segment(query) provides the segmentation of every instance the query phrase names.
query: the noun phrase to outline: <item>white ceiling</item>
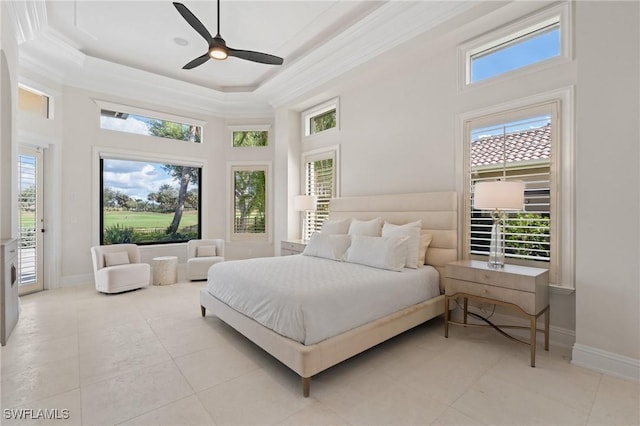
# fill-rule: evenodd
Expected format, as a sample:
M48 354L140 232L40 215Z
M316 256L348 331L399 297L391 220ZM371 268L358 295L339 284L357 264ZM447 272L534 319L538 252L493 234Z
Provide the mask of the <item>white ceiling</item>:
M285 58L282 66L260 64L235 58L219 61L211 60L191 70L183 70L182 65L207 52L207 43L181 16L170 1L35 0L8 2L14 18L20 50L20 66L46 75L65 84L113 93L119 91L129 96L146 93L152 88L157 95L186 96L181 102L203 112L230 113L235 109L260 113L279 105L325 82L472 7L474 1L426 1L318 0L274 1L221 0L220 33L231 48L260 51ZM216 5L214 1L182 0L212 35L216 34ZM185 47L175 42L176 38L188 41Z

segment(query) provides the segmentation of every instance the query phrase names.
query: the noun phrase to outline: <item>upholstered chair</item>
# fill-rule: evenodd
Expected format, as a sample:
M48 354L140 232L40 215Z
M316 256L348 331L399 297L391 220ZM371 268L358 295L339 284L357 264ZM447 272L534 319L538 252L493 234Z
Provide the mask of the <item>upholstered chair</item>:
M140 253L137 245L133 244L114 244L112 245L95 246L91 248L94 272L95 285L97 290L104 293L116 293L145 287L149 285L151 277L151 268L149 264L140 262Z
M224 239L202 239L200 240L189 240L187 247L187 278L190 280L202 280L207 279L207 275L210 267L217 263L224 261Z

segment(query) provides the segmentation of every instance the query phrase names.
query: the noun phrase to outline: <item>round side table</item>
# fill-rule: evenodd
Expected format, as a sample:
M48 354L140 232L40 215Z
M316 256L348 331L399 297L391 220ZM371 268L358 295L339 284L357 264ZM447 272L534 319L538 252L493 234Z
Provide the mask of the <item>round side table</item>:
M153 285L164 285L175 284L177 281L177 274L178 256L162 256L153 258Z

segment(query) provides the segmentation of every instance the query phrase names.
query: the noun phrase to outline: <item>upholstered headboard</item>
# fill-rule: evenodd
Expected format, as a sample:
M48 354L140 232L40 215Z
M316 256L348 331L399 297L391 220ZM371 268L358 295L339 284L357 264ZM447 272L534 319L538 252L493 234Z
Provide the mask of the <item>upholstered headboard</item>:
M426 255L426 263L435 267L440 272L440 284L443 288L445 265L450 262L457 260L458 255L457 208L457 192L427 192L423 193L395 194L371 196L360 196L336 198L331 200L329 210L329 218L333 220L348 218L356 218L362 220L366 220L380 217L391 223L401 224L418 220L422 220L422 228L432 234L433 238Z

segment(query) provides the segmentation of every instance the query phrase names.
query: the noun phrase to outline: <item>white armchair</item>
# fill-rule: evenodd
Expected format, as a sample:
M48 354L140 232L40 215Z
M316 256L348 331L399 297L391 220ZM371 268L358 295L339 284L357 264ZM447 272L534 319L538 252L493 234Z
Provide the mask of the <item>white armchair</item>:
M224 261L224 239L203 239L201 240L189 240L187 247L187 278L190 280L200 280L207 279L207 275L210 267L217 263Z
M91 248L96 289L101 292L106 293L117 293L129 290L145 287L149 285L151 276L151 269L149 264L145 263L140 263L140 254L137 245L133 244L116 244L112 245L95 246Z

